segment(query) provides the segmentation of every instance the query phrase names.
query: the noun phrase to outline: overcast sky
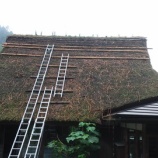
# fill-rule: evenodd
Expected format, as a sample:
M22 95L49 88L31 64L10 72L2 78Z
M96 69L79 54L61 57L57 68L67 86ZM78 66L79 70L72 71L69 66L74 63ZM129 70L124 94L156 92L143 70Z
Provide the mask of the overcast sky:
M99 36L140 36L147 37L148 41L148 47L153 48L150 52L151 61L154 69L158 70L158 51L157 38L158 26L157 17L158 15L157 0L0 0L0 25L5 26L9 26L10 30L17 34L35 34L35 30L37 34L50 35L54 32L58 35L64 35Z

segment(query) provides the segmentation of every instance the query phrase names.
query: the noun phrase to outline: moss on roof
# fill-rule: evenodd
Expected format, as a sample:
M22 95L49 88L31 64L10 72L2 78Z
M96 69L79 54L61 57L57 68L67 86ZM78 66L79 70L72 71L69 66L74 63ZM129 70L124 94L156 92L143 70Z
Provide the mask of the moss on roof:
M72 90L74 93L64 93L64 97L62 99L58 98L52 99L52 101L60 101L58 100L69 102L69 104L51 104L49 110L47 120L74 121L98 121L100 118L104 110L111 109L124 106L124 105L149 98L156 97L158 93L158 74L152 69L146 47L146 39L142 37L123 38L113 38L69 37L62 37L22 36L8 36L7 43L14 43L14 45L34 44L41 45L54 44L56 48L64 48L62 49L55 49L53 53L53 57L50 64L53 65L59 65L60 60L57 56L61 56L61 53L70 54L69 66L74 66L78 68L68 68L67 76L73 79L67 79L65 85L65 90ZM14 54L43 55L45 50L39 48L33 49L16 47L14 48L5 47L0 57L0 105L0 120L20 120L23 113L30 93L25 92L32 89L35 79L30 76L36 76L43 56L12 56ZM55 85L58 67L49 67L47 75L53 78L45 79L44 86L50 87ZM83 58L86 57L111 57L113 58L105 59L97 58L93 59ZM83 56L81 59L71 58L75 56ZM71 50L73 45L77 49ZM13 54L12 55L3 55L6 53ZM115 57L121 57L116 60ZM127 57L127 60L122 58ZM115 51L109 51L111 50L117 50Z

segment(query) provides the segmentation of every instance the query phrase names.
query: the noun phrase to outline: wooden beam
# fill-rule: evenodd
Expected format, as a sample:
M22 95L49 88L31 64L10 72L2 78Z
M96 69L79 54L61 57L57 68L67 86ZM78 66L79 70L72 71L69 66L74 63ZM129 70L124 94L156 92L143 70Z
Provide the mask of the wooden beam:
M71 56L68 58L73 59L105 59L120 60L148 60L151 58L143 57L144 58L138 57L105 57L91 56ZM20 54L6 53L1 53L2 55L15 56L21 56L36 57L41 57L44 55L39 55L25 54ZM62 57L60 56L54 56L51 58L55 58L59 59Z
M66 45L55 45L55 47L60 48L80 48L87 49L91 48L102 49L146 49L144 50L148 49L152 49L153 48L141 47L121 47L115 46L111 47L105 46L100 47L96 46L72 46L68 45L70 46Z
M66 101L51 101L50 104L70 104L70 102ZM40 104L42 102L37 102L37 104Z
M149 58L143 58L129 57L105 57L91 56L71 56L68 58L73 59L106 59L121 60L149 60ZM61 56L55 56L52 58L58 58Z
M68 65L67 68L76 68L78 67L74 66ZM49 65L49 67L57 67L58 69L59 65ZM36 66L40 66L38 63Z
M62 92L67 93L73 93L73 91L71 90L65 90ZM29 93L33 91L31 90L28 90L24 92ZM41 90L41 93L45 92L43 91L45 90Z
M47 45L42 45L36 44L22 43L9 43L7 42L2 45L7 46L9 45L14 46L14 45L17 46L25 46L38 47L45 47L45 49Z
M50 104L70 104L70 102L66 101L51 101ZM41 103L39 102L38 102L39 104Z
M40 55L30 54L26 54L12 53L1 53L2 55L15 56L22 56L26 57L24 56L33 57L42 57L44 55Z
M120 47L114 46L116 47L111 47L103 46L105 47L101 46L100 47L96 46L77 46L67 45L55 44L55 48L75 48L90 49L94 49L92 48L99 49L146 49L144 50L148 49L152 49L153 48L141 47ZM34 44L22 43L5 43L2 45L6 46L4 45L10 45L25 46L29 46L33 47L31 46L40 47L46 47L47 45Z
M146 50L137 50L123 49L118 49L120 50L116 49L66 49L54 48L54 51L73 51L88 52L138 52L139 53L146 52Z
M56 79L58 77L54 76L46 76L45 79ZM65 77L65 79L74 79L76 77ZM32 76L29 78L37 78L37 76Z
M42 47L28 46L17 46L13 45L15 46L6 45L2 45L3 47L8 48L19 48L32 49L46 49Z
M69 104L71 102L65 101L51 101L50 104ZM38 101L37 104L40 104L42 102ZM24 102L27 103L27 101Z
M107 48L105 47L104 49L92 48L87 49L86 47L86 49L80 48L75 48L77 49L73 48L74 49L70 48L54 48L54 51L75 51L86 52L84 51L89 52L136 52L140 53L142 52L146 52L146 49L143 50L139 49L138 48L133 50L133 48L128 48L128 49L126 48L122 49L116 48L118 49L112 48ZM8 48L18 48L33 49L45 49L45 47L41 47L29 46L17 46L13 45L15 46L10 45L12 46L8 45L2 45L3 47Z

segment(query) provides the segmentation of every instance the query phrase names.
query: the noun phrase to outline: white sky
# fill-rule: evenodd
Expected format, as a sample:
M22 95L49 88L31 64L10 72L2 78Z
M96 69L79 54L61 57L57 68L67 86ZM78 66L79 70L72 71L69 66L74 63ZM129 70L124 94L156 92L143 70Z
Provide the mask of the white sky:
M153 48L150 52L151 62L154 69L158 70L158 61L157 63L158 55L157 35L158 25L157 19L158 13L157 0L0 0L0 25L5 26L9 26L10 30L17 34L35 34L35 30L39 34L42 32L43 35L51 35L54 31L58 35L73 35L90 36L94 35L95 36L142 36L147 37L148 41L148 47Z

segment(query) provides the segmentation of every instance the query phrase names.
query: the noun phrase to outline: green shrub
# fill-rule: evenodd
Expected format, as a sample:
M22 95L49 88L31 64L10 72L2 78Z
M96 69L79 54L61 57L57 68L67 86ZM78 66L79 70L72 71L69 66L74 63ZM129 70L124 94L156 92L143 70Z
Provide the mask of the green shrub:
M66 139L66 144L63 143L59 140L55 140L48 143L48 147L53 149L54 153L55 151L55 156L57 156L59 158L87 158L90 156L90 152L96 150L97 150L100 148L99 141L100 134L99 133L96 129L96 125L94 123L90 123L80 122L78 126L78 128L72 128L72 130L71 132Z

